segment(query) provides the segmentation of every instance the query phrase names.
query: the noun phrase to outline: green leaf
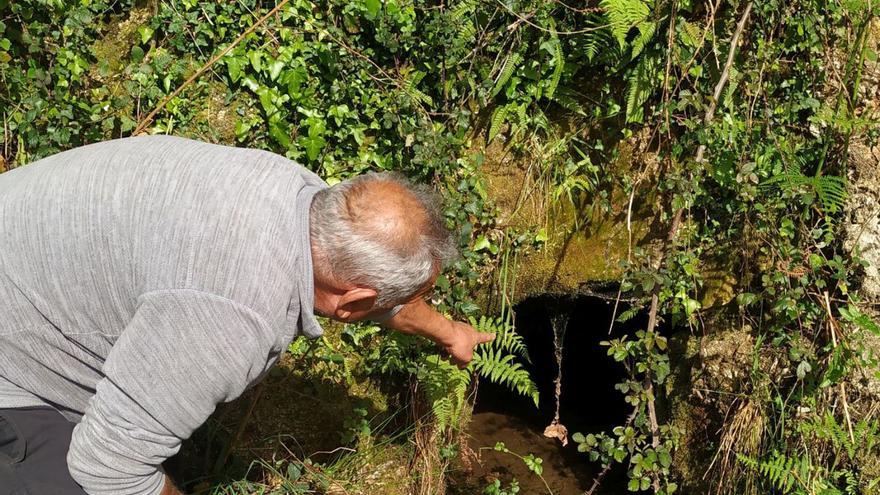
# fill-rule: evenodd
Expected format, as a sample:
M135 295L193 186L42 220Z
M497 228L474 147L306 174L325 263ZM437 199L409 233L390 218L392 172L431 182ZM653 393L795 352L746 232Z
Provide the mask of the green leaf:
M490 122L490 127L488 137L488 141L491 142L500 131L506 119L509 110L507 105L503 105L496 108L491 117Z
M517 67L522 60L522 56L518 53L513 53L508 56L501 69L494 85L491 95L493 98L500 92L511 77Z
M368 19L372 20L376 18L381 9L381 0L364 0L364 6L366 10Z
M131 50L131 58L132 62L136 63L140 63L144 59L145 55L143 49L138 46L133 46Z
M536 234L534 240L536 243L540 243L542 244L547 242L549 238L549 237L545 228L541 228Z
M286 148L290 148L291 141L287 130L277 123L273 123L269 125L269 133L272 138L281 145Z
M613 35L618 42L621 49L625 47L626 43L626 38L631 28L635 27L647 19L650 13L647 3L641 0L601 0L600 5L605 11L610 24Z
M225 61L227 68L228 73L233 83L237 82L240 79L242 71L242 64L240 59L236 58L227 58Z
M256 72L260 72L262 67L262 56L261 52L257 51L252 51L248 53L248 58L252 67Z
M152 27L146 25L138 27L138 32L141 37L141 44L144 44L152 38L154 31Z
M271 81L275 81L278 77L285 64L279 60L276 60L269 65L269 74Z
M490 248L491 243L486 236L482 235L477 238L474 244L473 251L478 252Z

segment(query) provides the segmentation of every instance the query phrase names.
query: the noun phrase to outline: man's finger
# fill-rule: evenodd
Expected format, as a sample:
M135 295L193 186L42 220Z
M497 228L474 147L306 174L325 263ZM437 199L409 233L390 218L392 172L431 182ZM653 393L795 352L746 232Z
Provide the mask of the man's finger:
M487 343L492 341L496 338L495 334L489 333L484 333L480 332L482 333L477 333L477 336L476 343L479 344Z

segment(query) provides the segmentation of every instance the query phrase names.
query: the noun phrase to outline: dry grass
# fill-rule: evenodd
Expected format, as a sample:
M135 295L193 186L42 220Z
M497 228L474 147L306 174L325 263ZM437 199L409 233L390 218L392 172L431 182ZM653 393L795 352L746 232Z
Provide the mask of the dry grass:
M717 481L715 491L719 495L757 495L755 472L747 469L738 461L737 454L755 458L759 457L765 428L768 422L760 403L749 396L733 402L720 432L720 442L716 454L705 475L704 479L714 471L714 477Z

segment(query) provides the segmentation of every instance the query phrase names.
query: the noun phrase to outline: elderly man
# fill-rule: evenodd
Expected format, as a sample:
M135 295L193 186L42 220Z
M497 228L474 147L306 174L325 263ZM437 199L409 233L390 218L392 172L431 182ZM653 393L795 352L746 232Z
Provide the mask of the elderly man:
M328 188L319 177L283 157L263 151L225 147L178 138L157 136L115 140L74 149L0 175L0 495L106 495L178 493L159 467L212 412L218 403L232 400L263 376L297 335L315 338L323 333L313 313L348 322L371 318L401 332L423 335L443 346L459 365L470 361L474 347L493 338L467 325L447 320L423 301L444 263L455 255L454 243L428 190L391 175L369 174Z

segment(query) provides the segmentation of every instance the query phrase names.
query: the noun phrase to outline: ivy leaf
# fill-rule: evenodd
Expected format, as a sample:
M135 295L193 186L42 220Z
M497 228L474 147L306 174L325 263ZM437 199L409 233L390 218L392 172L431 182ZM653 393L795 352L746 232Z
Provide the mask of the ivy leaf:
M485 236L481 235L476 241L473 248L473 251L477 252L491 248L491 243Z
M138 31L141 37L141 44L144 44L152 38L154 31L152 27L148 26L139 26Z
M240 59L233 58L226 59L227 70L230 77L233 83L238 82L241 76L242 68Z
M364 0L364 6L367 12L367 17L370 21L376 18L381 8L381 0Z
M290 147L291 142L289 134L285 128L281 124L276 122L269 125L269 133L273 139L274 139L281 145L286 148Z
M261 52L257 51L252 51L248 53L248 57L252 67L257 72L261 72L262 65Z
M271 80L276 81L281 71L284 67L284 63L279 60L276 60L270 64L269 69L269 75Z
M138 46L134 46L131 50L131 61L135 63L139 63L144 60L145 54L142 48Z

